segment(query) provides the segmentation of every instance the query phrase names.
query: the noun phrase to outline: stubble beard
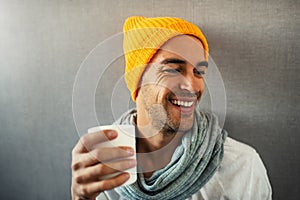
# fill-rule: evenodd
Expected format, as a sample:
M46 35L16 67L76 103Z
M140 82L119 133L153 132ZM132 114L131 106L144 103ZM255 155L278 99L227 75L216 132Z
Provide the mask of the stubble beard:
M145 106L146 111L151 122L151 126L158 132L166 136L171 135L173 135L179 132L184 132L188 130L192 127L193 123L193 121L190 122L190 125L185 125L189 123L187 123L182 120L187 120L185 116L184 118L181 113L179 117L175 117L171 115L175 115L172 111L172 107L168 109L168 103L169 103L168 99L172 96L176 96L176 94L171 92L166 96L166 98L163 102L159 103L153 104L147 100L146 96L144 94L143 102ZM140 92L145 94L153 92L152 89L149 88L145 89L147 90ZM190 120L194 120L194 114L193 112L189 118ZM196 93L197 99L200 99L201 95L201 93Z
M160 104L154 104L156 105L151 105L148 110L149 117L151 120L152 126L161 133L166 136L171 135L173 135L177 133L179 129L180 125L180 121L176 121L171 118L169 113L166 110L166 106L164 106Z

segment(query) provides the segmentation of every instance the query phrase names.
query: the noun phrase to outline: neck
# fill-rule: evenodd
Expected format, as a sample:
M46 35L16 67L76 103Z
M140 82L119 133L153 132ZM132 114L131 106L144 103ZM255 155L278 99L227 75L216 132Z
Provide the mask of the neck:
M182 136L183 134L178 132L170 134L170 133L163 131L159 131L155 130L155 128L150 125L146 127L141 127L137 122L138 130L137 148L138 156L138 160L139 164L143 171L145 178L149 178L153 172L166 166L171 160L173 154L176 148L181 142Z
M182 136L182 133L177 132L172 134L161 131L153 131L154 129L153 127L150 133L149 130L144 130L139 127L138 128L138 133L139 137L138 139L138 143L141 144L139 150L143 153L147 153L157 151L159 150L170 151L170 149L175 148L180 144ZM144 134L147 133L149 134Z

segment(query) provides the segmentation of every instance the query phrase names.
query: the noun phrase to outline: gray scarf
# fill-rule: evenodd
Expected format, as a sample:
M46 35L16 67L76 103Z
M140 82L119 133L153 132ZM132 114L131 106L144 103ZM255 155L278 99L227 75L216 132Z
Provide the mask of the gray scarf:
M162 169L155 171L149 179L144 179L143 175L139 173L138 181L130 185L116 188L115 191L120 194L121 199L140 200L154 200L161 199L165 200L172 199L185 199L191 197L194 193L198 192L213 175L219 167L223 157L223 144L227 135L226 131L219 128L217 117L212 114L203 113L196 109L194 124L191 130L184 135L181 143L176 149L169 164ZM119 120L114 123L118 124L135 124L136 114L136 110L133 109L123 115Z

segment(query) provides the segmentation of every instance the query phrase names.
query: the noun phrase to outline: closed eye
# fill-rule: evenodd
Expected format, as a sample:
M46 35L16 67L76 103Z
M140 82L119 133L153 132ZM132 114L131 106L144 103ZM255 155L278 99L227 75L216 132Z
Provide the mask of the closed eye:
M201 76L207 73L205 72L207 71L200 69L196 69L195 67L194 72L197 76Z
M163 73L174 74L180 73L180 69L177 69L170 68L166 69L163 69L162 71Z

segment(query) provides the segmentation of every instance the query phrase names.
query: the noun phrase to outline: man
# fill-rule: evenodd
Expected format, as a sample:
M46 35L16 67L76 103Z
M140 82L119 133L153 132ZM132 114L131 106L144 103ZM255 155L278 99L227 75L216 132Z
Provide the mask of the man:
M137 136L137 161L127 158L133 155L132 149L128 147L100 148L92 148L96 144L116 138L118 133L111 131L102 131L84 135L75 146L72 153L72 185L71 190L73 199L202 199L271 199L271 188L264 165L255 150L228 137L225 131L219 128L216 115L200 112L197 106L204 91L204 77L208 63L208 44L201 30L192 23L176 18L161 17L159 18L129 17L124 24L124 51L126 63L125 80L137 107L125 113L116 123L121 124L136 124ZM121 186L129 179L129 174L124 173L112 178L98 178L106 175L131 168L138 165L139 172L137 182L131 185Z

